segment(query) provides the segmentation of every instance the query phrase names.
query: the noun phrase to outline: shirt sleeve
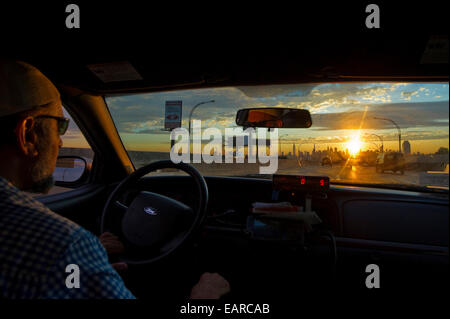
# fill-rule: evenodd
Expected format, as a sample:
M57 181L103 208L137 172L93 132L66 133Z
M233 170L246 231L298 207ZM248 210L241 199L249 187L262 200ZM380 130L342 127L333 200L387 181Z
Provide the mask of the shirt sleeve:
M71 298L80 299L135 299L134 295L126 288L122 279L109 263L107 253L97 237L82 228L77 234L72 242L58 261L49 272L42 284L43 299L67 299ZM68 265L74 265L72 269L67 269ZM80 285L74 285L77 281Z

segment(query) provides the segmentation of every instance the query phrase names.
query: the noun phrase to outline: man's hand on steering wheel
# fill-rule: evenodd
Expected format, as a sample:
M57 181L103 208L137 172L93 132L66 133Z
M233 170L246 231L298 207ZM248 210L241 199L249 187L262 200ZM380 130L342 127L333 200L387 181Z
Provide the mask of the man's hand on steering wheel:
M105 249L108 255L120 254L124 252L124 246L117 236L109 232L105 232L100 235L99 239L101 243Z
M99 239L101 243L105 249L108 255L109 256L114 255L118 255L124 252L124 246L117 236L109 232L103 232L99 237ZM116 262L111 264L112 267L120 274L128 269L128 265L124 262Z

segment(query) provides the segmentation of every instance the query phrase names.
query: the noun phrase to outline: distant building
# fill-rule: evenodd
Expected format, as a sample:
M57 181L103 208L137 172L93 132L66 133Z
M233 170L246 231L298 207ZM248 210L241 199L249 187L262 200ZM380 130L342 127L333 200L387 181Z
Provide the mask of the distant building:
M403 153L406 155L410 155L411 153L411 146L409 141L404 141L402 144Z

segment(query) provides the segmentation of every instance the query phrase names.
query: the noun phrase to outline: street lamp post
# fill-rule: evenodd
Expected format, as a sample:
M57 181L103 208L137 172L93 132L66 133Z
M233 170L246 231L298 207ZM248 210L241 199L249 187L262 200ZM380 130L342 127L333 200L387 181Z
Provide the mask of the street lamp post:
M377 144L374 142L370 143L374 145L375 145L376 149L380 150L378 149L380 149L378 145L379 144Z
M197 104L191 109L189 117L189 129L188 131L190 135L191 133L191 118L194 111L197 107L203 104L209 103L213 103L216 101L214 100L209 100L211 101L207 101L201 102Z
M374 117L374 119L383 120L389 121L390 122L394 124L398 131L398 136L399 150L400 154L402 152L401 145L401 132L400 128L397 124L397 123L390 119L386 118L382 118Z
M380 150L382 154L384 151L383 138L379 135L372 133L368 134L369 135L373 135L379 138L381 143L381 147Z
M190 149L191 133L191 121L192 115L195 109L199 106L203 104L209 103L213 103L216 101L214 100L209 100L211 101L206 101L198 103L191 109L189 116L189 130L188 128L189 136L189 152L190 154Z

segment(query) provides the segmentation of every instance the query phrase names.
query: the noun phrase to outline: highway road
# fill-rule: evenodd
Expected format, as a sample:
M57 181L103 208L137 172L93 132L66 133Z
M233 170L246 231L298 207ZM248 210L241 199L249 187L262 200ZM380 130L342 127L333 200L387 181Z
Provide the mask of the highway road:
M313 176L328 176L333 181L340 181L350 183L375 183L392 184L392 183L420 185L420 172L416 171L405 171L403 176L399 172L395 173L388 171L381 173L377 173L374 167L354 166L350 167L336 166L331 167L327 166L313 165L300 167L297 163L295 165L283 163L280 163L277 174L287 174ZM258 176L260 166L257 164L239 164L235 163L229 164L193 164L204 176L243 176L247 175ZM171 170L163 173L170 175L177 175L181 173ZM157 175L162 174L162 172L156 172L150 175Z
M353 166L348 167L338 166L329 167L329 166L312 165L300 167L296 161L295 163L291 162L280 162L277 173L282 174L302 175L311 176L328 176L331 181L350 183L398 184L421 185L420 175L426 172L406 171L403 176L399 172L395 173L388 171L384 173L376 173L375 167ZM260 164L239 163L219 164L215 163L211 164L200 163L202 164L193 164L204 176L244 176L250 174L256 177L259 173ZM185 173L172 169L170 170L155 172L148 175L179 175ZM55 186L48 194L53 194L63 192L70 189ZM440 181L438 185L432 186L443 186L448 188L448 173L444 182ZM143 165L135 165L138 168ZM270 178L270 176L265 177Z

